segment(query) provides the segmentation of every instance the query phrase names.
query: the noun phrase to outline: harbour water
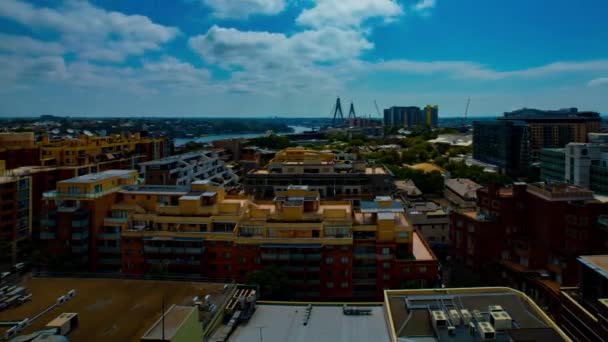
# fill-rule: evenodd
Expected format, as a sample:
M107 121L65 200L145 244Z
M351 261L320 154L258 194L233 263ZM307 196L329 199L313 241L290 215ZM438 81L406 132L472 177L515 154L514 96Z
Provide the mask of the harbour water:
M238 138L245 138L243 139L260 137L265 135L265 133L236 133L234 134L223 134L209 135L196 138L182 138L174 139L174 145L179 146L183 145L189 142L210 143L214 141L219 140ZM295 130L291 133L301 133L312 129L310 127L298 126L288 126ZM279 133L279 135L286 134L288 133Z

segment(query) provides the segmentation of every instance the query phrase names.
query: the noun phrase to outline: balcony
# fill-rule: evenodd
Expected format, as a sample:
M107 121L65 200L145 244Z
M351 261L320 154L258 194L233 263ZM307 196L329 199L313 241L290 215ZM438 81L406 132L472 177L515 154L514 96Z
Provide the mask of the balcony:
M354 258L357 259L376 259L376 254L374 253L357 253L359 254L354 254Z
M201 247L199 248L184 248L185 253L190 254L202 254L203 250L203 248Z
M158 253L159 251L159 247L151 246L144 245L144 252L149 253Z
M99 252L108 253L112 253L116 254L120 253L120 248L117 246L98 246L97 249Z
M40 225L44 227L55 227L56 225L56 221L53 219L41 219L40 221Z
M123 217L117 218L119 217L105 217L104 220L104 225L107 226L121 226L128 221L128 218Z
M89 236L89 232L87 231L82 231L80 232L73 232L72 235L72 240L83 240L88 238Z
M89 227L89 223L88 219L84 220L76 220L72 221L72 227L75 228L87 228Z
M97 238L101 240L118 240L120 237L120 233L118 232L114 233L101 233L97 235Z
M390 254L385 255L383 254L378 254L377 256L377 260L390 260L394 259L394 255Z
M89 248L88 249L88 245L72 245L71 247L72 253L80 254L88 252Z
M52 240L56 239L56 234L53 232L40 232L40 240Z
M102 265L113 265L117 266L121 264L121 260L118 258L100 258L99 260L99 264Z

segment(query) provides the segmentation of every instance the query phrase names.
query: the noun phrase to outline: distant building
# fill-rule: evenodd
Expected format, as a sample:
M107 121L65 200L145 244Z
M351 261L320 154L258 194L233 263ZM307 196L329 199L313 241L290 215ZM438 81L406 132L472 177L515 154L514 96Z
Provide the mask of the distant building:
M411 202L407 204L406 213L414 228L419 230L424 238L435 252L438 255L446 257L450 241L449 230L449 214L442 208L433 202Z
M424 194L420 191L412 180L397 180L394 182L396 195L400 196L401 199L405 201L407 200L420 198Z
M540 155L541 180L546 181L562 181L589 189L599 194L608 194L608 144L582 143L570 143L565 148L559 149L542 149Z
M395 106L388 109L384 109L384 126L403 127L411 128L415 127L419 125L425 125L427 121L425 113L418 107L413 106L403 107L395 107Z
M525 108L507 113L497 119L500 121L521 121L525 122L529 129L530 145L530 152L535 159L542 148L560 148L571 142L576 142L583 143L587 142L587 137L588 133L600 132L601 126L601 118L597 112L579 112L577 108L571 108L556 110L542 110Z
M534 299L554 310L558 300L560 286L574 286L578 281L577 262L575 258L579 255L608 253L608 230L604 228L602 219L608 210L608 204L595 199L591 191L576 186L560 183L546 184L540 183L536 184L516 183L512 187L500 188L493 186L479 189L477 193L479 209L475 210L452 211L450 219L451 253L453 260L461 263L480 273L490 281L497 281L534 294Z
M477 195L477 190L483 187L469 179L463 178L453 178L445 180L444 185L444 197L455 206L460 208L473 207L476 205Z
M578 287L574 288L562 288L560 298L560 314L557 319L557 321L563 329L577 341L604 341L608 335L608 255L588 255L578 257L578 261L580 266L580 274ZM608 218L605 225L608 227Z
M475 121L473 124L473 158L482 162L498 166L501 171L513 176L521 176L526 174L530 163L529 140L529 130L524 122L502 121Z
M139 164L140 168L140 173L142 174L146 184L153 185L188 185L197 180L209 180L219 185L230 186L235 186L238 182L238 176L234 174L230 168L227 168L216 152L208 150L188 153L142 163Z
M378 165L369 165L363 161L339 160L334 153L298 147L285 149L276 153L275 157L270 161L265 169L254 170L247 173L243 181L244 189L247 194L254 195L256 199L273 198L275 192L284 191L291 185L304 185L309 186L311 190L319 191L323 198L371 198L375 195L391 195L393 186L393 176L385 167Z
M430 127L437 127L438 123L438 106L436 105L428 105L424 108L425 118L425 123Z

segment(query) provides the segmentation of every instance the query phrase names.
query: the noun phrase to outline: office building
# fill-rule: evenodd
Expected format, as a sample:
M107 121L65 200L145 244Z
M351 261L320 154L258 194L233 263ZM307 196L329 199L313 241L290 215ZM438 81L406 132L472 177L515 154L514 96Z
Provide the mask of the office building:
M541 180L546 181L562 181L589 189L599 194L608 194L608 144L586 143L570 143L565 148L559 149L545 149L541 150Z
M238 182L238 177L233 173L231 169L226 167L224 163L215 151L209 150L177 155L157 160L140 163L140 172L144 179L146 184L153 185L188 185L197 180L209 180L219 185L230 186L235 186Z
M562 288L560 295L560 307L557 321L565 332L578 341L604 341L608 335L608 255L587 255L578 257L580 269L579 283L577 287ZM607 218L604 225L608 228L608 220Z
M0 160L5 160L5 169L14 169L22 166L35 165L40 165L40 151L38 146L36 146L33 132L22 132L20 133L0 133Z
M566 161L565 152L563 148L545 148L540 151L540 180L544 182L565 182L565 177Z
M191 187L135 185L130 171L113 171L60 182L58 191L44 194L46 199L55 203L47 208L47 213L54 216L54 226L47 229L44 236L52 250L79 260L89 255L88 268L93 271L112 271L135 275L148 274L156 267L165 267L169 274L190 275L244 282L250 272L272 265L279 266L291 279L294 296L301 298L381 298L383 288L434 286L438 280L437 260L425 241L412 227L405 215L402 204L385 196L369 201L361 201L359 209L347 201L321 201L319 192L303 187L291 187L277 194L273 200L251 202L247 197L226 195L224 189L203 181L192 182Z
M62 267L82 270L87 269L92 272L115 270L120 269L120 252L118 243L120 238L120 224L126 220L126 210L111 210L119 191L123 185L136 184L138 175L136 170L109 170L98 173L81 176L57 182L57 189L43 193L44 206L40 222L39 239L44 242L45 251L49 259L49 264L59 263Z
M473 158L482 162L495 165L503 172L513 176L522 176L527 174L530 162L529 143L529 130L525 123L521 121L475 121L473 124Z
M421 125L425 125L427 121L425 113L418 107L412 106L402 107L398 107L394 106L384 110L384 126L402 127L411 128ZM432 120L432 108L430 111Z
M477 190L479 209L455 211L451 212L450 225L451 254L454 260L467 266L479 273L489 281L499 282L522 290L550 309L554 309L559 295L559 286L572 286L579 282L576 257L580 255L608 253L608 231L602 225L603 216L608 210L608 203L595 199L591 191L575 186L562 183L536 184L516 183L512 187L500 188L496 186L491 186Z
M601 128L601 118L597 112L579 112L577 108L571 108L556 110L543 110L525 108L507 113L497 119L500 121L521 121L525 122L529 129L530 151L535 159L542 148L560 148L571 142L576 142L583 143L587 142L587 137L588 133L600 132Z
M436 105L428 105L424 108L425 118L425 123L430 127L437 127L438 123L438 106Z
M385 290L384 307L388 321L390 341L486 341L490 340L501 341L572 341L552 319L529 297L524 293L507 287L496 287L474 288L423 289L419 290Z
M393 188L393 176L387 169L379 165L369 165L363 161L352 161L338 160L334 153L314 150L299 147L285 149L276 153L275 157L270 161L265 169L254 170L247 173L243 181L245 193L252 195L257 199L272 199L276 191L284 191L291 185L307 185L312 190L318 191L323 198L371 198L375 195L390 195Z

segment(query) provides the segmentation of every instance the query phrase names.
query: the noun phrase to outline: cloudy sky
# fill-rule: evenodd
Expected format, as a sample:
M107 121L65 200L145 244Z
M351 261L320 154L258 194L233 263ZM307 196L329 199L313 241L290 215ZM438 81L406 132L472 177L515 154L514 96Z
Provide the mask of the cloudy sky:
M375 114L374 99L381 106L439 104L441 116L461 116L469 96L472 115L491 115L521 107L555 108L569 106L608 113L608 0L508 0L112 0L80 1L40 0L36 1L0 0L0 116L31 116L43 114L90 116L269 116L328 116L336 96L354 103L359 114Z

